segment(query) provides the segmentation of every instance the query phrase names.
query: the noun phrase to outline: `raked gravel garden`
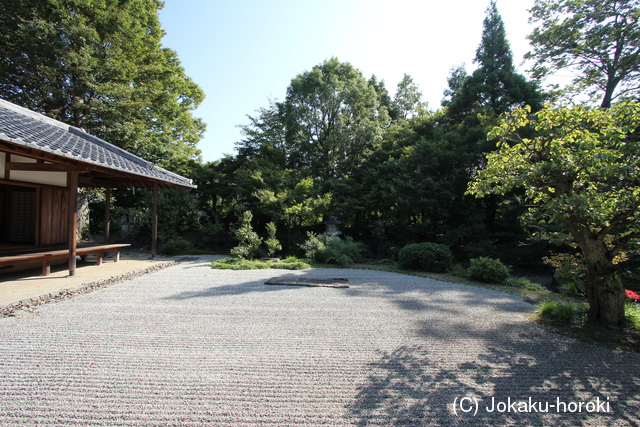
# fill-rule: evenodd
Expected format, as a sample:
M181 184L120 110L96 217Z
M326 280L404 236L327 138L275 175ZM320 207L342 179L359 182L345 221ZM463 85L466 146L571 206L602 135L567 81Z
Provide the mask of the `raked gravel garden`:
M323 268L289 271L272 269L240 271L211 269L210 262L217 257L201 256L155 272L0 318L0 426L102 426L357 425L554 425L631 426L640 424L640 354L606 348L554 334L525 318L536 308L518 296L482 288L383 271ZM340 278L350 287L264 285L275 276L319 281Z

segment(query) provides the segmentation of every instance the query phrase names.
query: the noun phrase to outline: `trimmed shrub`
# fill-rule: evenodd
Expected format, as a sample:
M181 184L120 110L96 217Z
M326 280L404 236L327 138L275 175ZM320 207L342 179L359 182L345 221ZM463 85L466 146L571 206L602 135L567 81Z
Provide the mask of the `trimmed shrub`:
M253 216L252 211L244 211L242 219L239 228L235 230L235 235L239 242L239 244L230 251L231 255L238 258L248 259L252 259L254 258L259 247L263 240L253 230L251 223Z
M479 257L470 260L470 265L468 270L472 278L479 281L491 283L504 283L510 275L510 268L504 265L500 260L487 257Z
M264 242L267 248L267 256L271 257L278 251L282 250L282 246L276 236L277 231L276 226L274 222L270 222L266 224L268 236Z
M448 246L429 242L423 242L425 243L410 244L403 247L398 256L398 261L401 266L405 268L433 272L445 272L449 270L453 267L453 256Z

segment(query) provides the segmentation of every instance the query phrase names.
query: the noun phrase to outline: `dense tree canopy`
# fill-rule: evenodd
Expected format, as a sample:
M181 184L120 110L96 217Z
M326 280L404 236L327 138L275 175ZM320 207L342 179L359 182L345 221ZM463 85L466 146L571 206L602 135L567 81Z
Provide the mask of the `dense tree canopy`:
M534 76L541 78L560 70L576 72L570 92L574 95L581 94L587 95L587 99L599 99L601 107L608 108L616 97L625 97L637 100L640 93L640 3L636 0L537 0L531 11L530 21L539 25L529 37L533 50L526 56L536 62L533 68Z
M362 159L376 147L382 139L384 127L388 122L388 114L385 108L381 108L376 90L363 76L361 72L348 63L341 63L335 57L315 67L310 71L300 74L291 81L284 104L285 111L286 143L289 149L297 154L298 167L306 169L313 177L332 178L348 174L361 163Z
M16 0L0 3L0 97L83 129L152 161L182 169L188 160L198 157L196 146L205 128L202 121L193 117L192 112L204 97L202 90L186 76L175 52L161 46L162 31L157 12L163 6L159 0L75 0L63 1Z

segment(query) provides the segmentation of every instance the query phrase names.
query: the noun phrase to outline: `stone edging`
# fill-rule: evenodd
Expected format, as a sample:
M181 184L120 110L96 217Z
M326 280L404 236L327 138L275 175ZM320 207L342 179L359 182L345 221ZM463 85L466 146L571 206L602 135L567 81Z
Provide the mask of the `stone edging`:
M135 277L150 273L172 266L176 265L183 261L190 261L189 257L173 261L169 261L142 269L133 271L92 282L82 284L72 288L59 290L55 292L24 300L4 306L0 307L0 316L15 316L18 310L33 312L37 306L56 301L67 299L79 294L88 293L98 289L107 287L113 284L134 278Z

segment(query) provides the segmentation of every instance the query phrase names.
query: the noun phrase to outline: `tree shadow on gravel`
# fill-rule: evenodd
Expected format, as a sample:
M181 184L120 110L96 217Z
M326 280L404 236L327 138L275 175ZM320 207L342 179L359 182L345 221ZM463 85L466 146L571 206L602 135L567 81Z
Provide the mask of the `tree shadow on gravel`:
M492 425L599 425L640 425L640 379L637 368L640 357L633 353L617 352L555 336L533 325L506 326L482 333L466 328L462 331L437 330L432 323L422 329L423 337L441 342L443 337L450 336L449 345L404 346L383 354L379 360L369 366L371 373L365 383L361 385L355 402L348 408L351 416L362 426L380 423L393 426ZM465 354L465 343L483 342L485 348L478 353L471 350Z

